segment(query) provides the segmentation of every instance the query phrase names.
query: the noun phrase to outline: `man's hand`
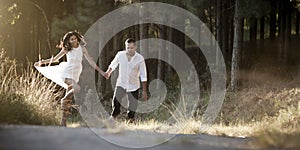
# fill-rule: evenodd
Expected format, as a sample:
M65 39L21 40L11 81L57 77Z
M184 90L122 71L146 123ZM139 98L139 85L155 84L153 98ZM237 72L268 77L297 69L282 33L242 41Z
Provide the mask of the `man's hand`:
M107 79L109 79L109 78L112 73L112 69L110 68L104 73L104 77Z
M103 76L107 79L109 79L110 75L108 74L110 73L104 72Z

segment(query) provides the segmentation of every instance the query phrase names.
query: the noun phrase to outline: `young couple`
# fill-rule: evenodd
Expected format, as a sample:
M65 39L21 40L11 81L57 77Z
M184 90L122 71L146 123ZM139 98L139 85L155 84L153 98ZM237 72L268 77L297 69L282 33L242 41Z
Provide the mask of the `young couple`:
M128 120L133 121L135 117L135 112L137 108L137 101L139 93L140 85L140 78L142 83L142 91L143 99L147 101L147 74L145 62L143 56L136 52L137 47L134 39L130 38L125 41L125 50L118 52L115 57L112 61L108 68L106 72L102 71L97 65L91 58L86 48L85 47L86 43L85 42L82 35L75 31L70 31L65 34L59 46L56 46L62 50L54 57L44 60L39 61L34 64L35 68L47 78L53 81L66 89L66 94L61 100L62 117L61 118L60 126L66 126L66 122L69 112L74 94L80 91L80 87L78 83L80 75L82 71L82 61L83 55L89 64L103 76L108 80L112 73L119 65L119 73L113 98L112 105L112 109L111 117L113 118L117 117L120 113L120 101L127 93L129 102L128 113ZM41 66L44 65L50 64L53 62L58 62L65 54L67 58L67 61L54 66ZM83 45L80 45L81 40L85 44Z

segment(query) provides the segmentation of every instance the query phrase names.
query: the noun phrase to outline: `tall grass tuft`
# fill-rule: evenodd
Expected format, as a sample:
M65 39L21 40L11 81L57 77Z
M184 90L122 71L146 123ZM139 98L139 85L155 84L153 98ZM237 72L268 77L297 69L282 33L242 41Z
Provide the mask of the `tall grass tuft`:
M55 84L47 79L41 75L34 69L33 65L29 63L26 69L20 69L21 71L17 70L19 69L16 61L11 59L7 56L5 51L1 51L0 54L0 124L23 124L46 125L54 125L58 124L59 118L59 109L56 104L56 100L59 98L62 93L56 89L59 89Z

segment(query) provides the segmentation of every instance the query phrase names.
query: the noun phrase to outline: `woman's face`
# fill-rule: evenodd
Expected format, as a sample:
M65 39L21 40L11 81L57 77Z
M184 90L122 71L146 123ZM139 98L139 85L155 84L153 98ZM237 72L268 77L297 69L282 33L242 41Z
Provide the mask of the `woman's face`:
M74 35L73 34L70 38L69 42L72 46L73 47L77 48L75 47L77 47L79 43L77 37Z

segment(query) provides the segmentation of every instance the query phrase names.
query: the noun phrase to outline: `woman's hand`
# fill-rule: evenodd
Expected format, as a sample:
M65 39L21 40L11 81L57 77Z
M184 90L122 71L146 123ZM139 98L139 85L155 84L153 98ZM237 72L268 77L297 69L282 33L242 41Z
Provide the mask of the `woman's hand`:
M84 38L83 36L79 39L83 42L83 46L86 46L87 44L87 43Z
M63 40L62 42L61 40L59 45L55 45L57 46L55 47L60 49L63 48Z
M112 73L112 69L110 68L105 72L104 73L104 77L107 79L109 79Z
M106 72L104 72L103 76L107 79L109 79L110 75Z
M40 61L34 63L34 66L39 67L41 67L42 63L41 59Z

